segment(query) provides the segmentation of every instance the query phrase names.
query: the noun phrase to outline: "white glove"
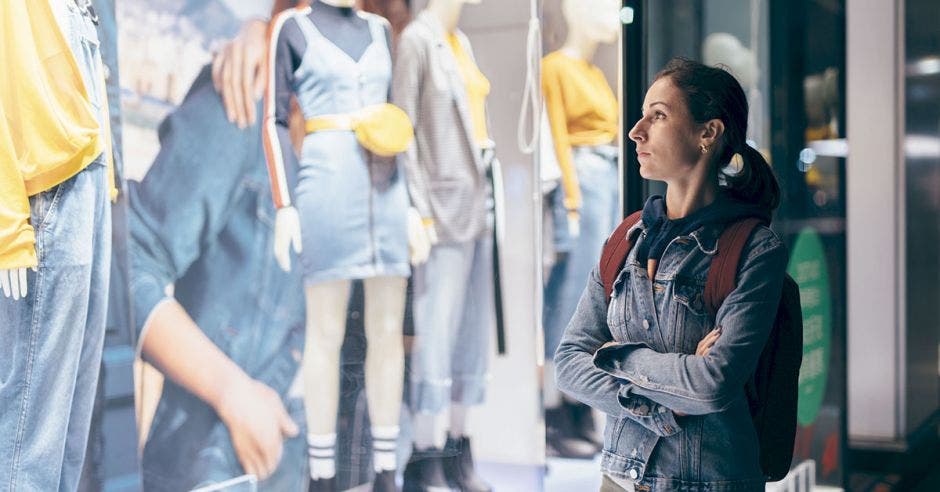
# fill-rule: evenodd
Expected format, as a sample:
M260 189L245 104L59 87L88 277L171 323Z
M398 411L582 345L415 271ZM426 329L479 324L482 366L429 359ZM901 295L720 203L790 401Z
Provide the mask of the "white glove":
M0 289L5 297L12 297L13 300L25 299L27 295L27 268L15 268L11 269L0 270Z
M289 206L277 210L275 221L274 254L277 262L281 269L288 273L291 269L290 250L292 246L295 253L300 254L302 251L300 217L295 207Z
M437 241L437 236L433 224L425 225L419 213L415 208L411 207L408 211L408 236L411 264L414 266L418 266L426 262L429 257L431 248Z
M580 233L580 215L576 212L573 213L569 211L567 215L567 226L569 235L573 238L579 237Z

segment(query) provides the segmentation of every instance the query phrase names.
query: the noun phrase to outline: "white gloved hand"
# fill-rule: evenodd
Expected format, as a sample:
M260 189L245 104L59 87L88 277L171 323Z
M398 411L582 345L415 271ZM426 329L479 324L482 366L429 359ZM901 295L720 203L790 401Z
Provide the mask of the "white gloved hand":
M411 207L408 211L407 223L408 231L408 239L410 254L410 258L412 266L418 266L426 262L429 257L431 248L437 241L436 233L433 224L425 225L420 214L415 208Z
M569 235L573 238L577 238L580 234L580 217L578 211L569 211L567 215L568 220L567 221L568 231Z
M300 219L296 208L289 206L277 210L275 220L274 255L279 266L286 272L290 272L291 268L290 255L291 246L298 255L302 252L301 231Z
M2 290L3 296L11 298L14 300L25 299L27 295L27 268L15 268L11 269L0 270L0 290Z

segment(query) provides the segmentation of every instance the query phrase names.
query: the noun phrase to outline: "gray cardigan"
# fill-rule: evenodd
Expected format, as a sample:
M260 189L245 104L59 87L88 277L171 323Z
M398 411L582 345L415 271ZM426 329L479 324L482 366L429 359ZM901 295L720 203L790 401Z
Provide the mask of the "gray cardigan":
M413 205L423 218L433 218L439 239L443 243L463 242L477 239L487 231L486 208L487 197L486 172L479 145L475 142L465 87L441 23L432 15L424 10L402 33L398 44L393 74L391 101L406 112L414 124L415 140L408 150L399 156L406 170L408 187ZM461 31L456 32L465 51L473 57L469 41Z

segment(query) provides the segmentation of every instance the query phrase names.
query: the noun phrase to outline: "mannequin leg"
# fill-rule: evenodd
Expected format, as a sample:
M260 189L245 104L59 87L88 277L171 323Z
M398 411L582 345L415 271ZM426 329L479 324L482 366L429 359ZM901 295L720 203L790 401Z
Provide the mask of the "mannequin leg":
M366 390L374 445L375 468L377 472L396 469L396 453L404 374L404 354L402 333L407 281L400 277L378 277L364 280L365 306L365 327L367 342L367 351L365 365Z
M306 286L305 290L307 314L306 323L306 338L303 362L305 398L305 408L308 430L308 450L310 457L310 472L313 479L328 479L335 476L335 457L336 423L339 395L339 374L340 352L344 338L347 308L351 281L341 280Z

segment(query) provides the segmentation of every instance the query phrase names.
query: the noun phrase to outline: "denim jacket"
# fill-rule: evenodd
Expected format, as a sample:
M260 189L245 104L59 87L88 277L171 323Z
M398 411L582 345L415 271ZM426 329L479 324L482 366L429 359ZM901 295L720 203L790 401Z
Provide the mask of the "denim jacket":
M688 235L677 237L666 247L651 285L646 266L638 263L634 246L615 282L609 307L597 268L592 273L555 356L558 385L565 392L607 414L602 470L610 476L635 481L637 491L682 490L764 490L764 481L759 462L759 448L743 387L755 368L775 317L788 255L782 242L768 227L757 228L743 250L736 288L726 299L712 320L702 300L710 260L716 253L721 226L705 225ZM722 333L706 357L694 355L698 343L715 325L721 327ZM636 245L645 240L647 229L642 221L628 231Z
M142 330L155 307L168 298L166 286L174 284L174 296L210 340L251 376L278 391L295 422L304 423L302 400L286 398L302 357L304 332L304 299L298 268L287 274L276 265L272 251L274 212L257 125L242 131L227 121L219 95L214 91L207 66L200 74L180 107L165 119L159 129L161 149L143 181L129 184L131 291L138 340L142 340ZM227 431L213 410L186 390L166 380L141 461L145 490L187 490L208 481L220 481L242 474ZM275 475L260 484L271 490L301 489L306 478L303 434L286 443L284 457Z

